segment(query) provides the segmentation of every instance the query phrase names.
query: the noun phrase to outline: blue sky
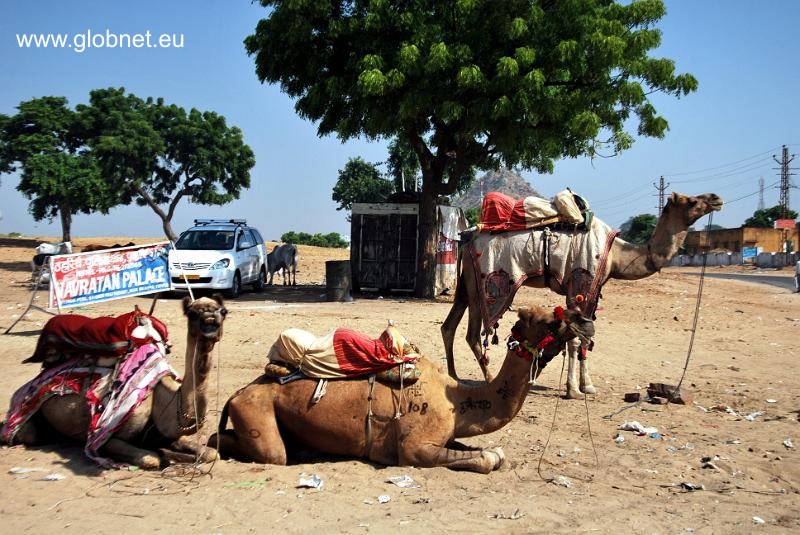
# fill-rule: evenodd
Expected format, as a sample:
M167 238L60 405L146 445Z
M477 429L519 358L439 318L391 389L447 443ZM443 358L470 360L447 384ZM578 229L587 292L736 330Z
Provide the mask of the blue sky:
M13 114L20 101L46 95L66 96L72 105L87 101L90 89L122 86L139 97L155 96L185 107L216 111L240 128L256 155L251 187L239 200L222 207L206 207L181 203L172 224L180 232L196 217L244 217L261 229L266 238L275 239L288 230L349 234L349 224L331 199L331 190L348 157L360 156L374 162L386 160L385 143L360 140L343 143L333 137L317 138L315 125L295 115L292 101L275 87L260 84L241 43L267 11L248 0L143 1L133 2L3 0L0 4L0 113ZM616 227L632 215L657 212L654 183L662 174L672 190L688 193L714 192L733 202L713 218L716 225L739 226L758 206L758 177L764 177L766 207L778 204L777 173L772 157L785 143L791 152L800 153L800 124L798 60L800 46L792 36L800 14L800 1L776 0L765 3L748 0L667 1L668 14L658 26L663 30L663 45L655 54L675 59L679 72L692 72L700 81L699 91L679 100L655 95L656 108L668 119L671 128L664 140L638 138L632 149L616 157L558 161L553 175L522 174L542 194L550 196L568 186L588 199L598 216ZM19 48L16 35L31 33L93 33L183 34L184 47L165 49L89 49ZM110 235L161 236L160 220L147 207L117 207L109 216L76 216L73 225L73 237ZM5 174L0 179L0 232L60 236L60 222L35 222L27 212L27 201L15 190L19 177ZM800 190L791 190L792 208L800 210Z

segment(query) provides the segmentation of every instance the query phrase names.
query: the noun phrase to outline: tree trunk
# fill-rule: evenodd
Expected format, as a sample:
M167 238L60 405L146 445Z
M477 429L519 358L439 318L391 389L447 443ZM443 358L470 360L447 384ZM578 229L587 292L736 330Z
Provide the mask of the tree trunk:
M434 296L435 271L436 267L435 262L436 245L438 236L436 221L436 203L438 195L431 191L435 188L423 188L419 208L419 231L418 254L418 264L415 295L419 297L430 298Z
M71 226L72 218L71 209L68 203L61 203L59 207L59 212L62 228L62 241L66 242L71 240Z
M162 225L165 235L170 242L174 243L177 241L177 237L171 225L171 219L162 216Z

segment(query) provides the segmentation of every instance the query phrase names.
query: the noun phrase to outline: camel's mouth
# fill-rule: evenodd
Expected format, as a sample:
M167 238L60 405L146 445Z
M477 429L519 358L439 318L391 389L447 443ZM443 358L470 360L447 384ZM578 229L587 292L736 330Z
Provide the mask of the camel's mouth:
M201 325L200 329L200 333L204 338L215 341L219 340L221 328L221 324L215 322L211 323L205 323Z
M709 201L708 205L711 210L714 211L721 211L724 205L724 201L720 198Z

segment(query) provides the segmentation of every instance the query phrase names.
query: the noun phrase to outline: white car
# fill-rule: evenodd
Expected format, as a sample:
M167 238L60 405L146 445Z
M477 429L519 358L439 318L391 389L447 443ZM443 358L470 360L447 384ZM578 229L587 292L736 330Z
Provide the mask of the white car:
M251 284L256 291L264 291L268 271L266 246L261 235L255 228L247 226L246 220L240 219L221 220L209 219L195 219L195 225L182 233L169 254L170 276L175 290L186 290L190 284L192 290L199 289L223 290L227 298L234 298L239 295L244 284Z

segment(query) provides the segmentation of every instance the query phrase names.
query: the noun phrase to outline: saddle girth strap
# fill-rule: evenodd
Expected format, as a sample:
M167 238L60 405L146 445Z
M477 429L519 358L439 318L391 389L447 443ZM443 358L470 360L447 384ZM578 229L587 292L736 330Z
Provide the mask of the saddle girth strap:
M374 397L374 389L376 377L375 373L368 376L368 412L365 424L365 444L364 457L369 459L369 453L371 449L372 441L372 416L373 418L372 404Z

